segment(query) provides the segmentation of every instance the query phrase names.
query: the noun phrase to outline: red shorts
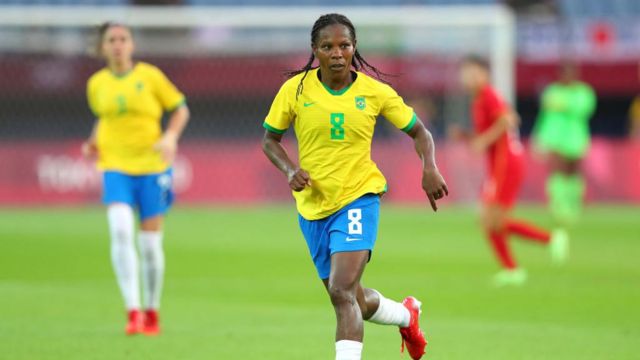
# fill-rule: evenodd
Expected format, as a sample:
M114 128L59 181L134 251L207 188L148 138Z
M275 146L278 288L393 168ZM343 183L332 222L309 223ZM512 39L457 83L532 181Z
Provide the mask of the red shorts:
M525 166L523 156L514 154L505 158L502 162L498 161L492 168L488 177L483 186L482 200L486 205L493 204L500 205L506 208L511 208L515 203L524 178Z

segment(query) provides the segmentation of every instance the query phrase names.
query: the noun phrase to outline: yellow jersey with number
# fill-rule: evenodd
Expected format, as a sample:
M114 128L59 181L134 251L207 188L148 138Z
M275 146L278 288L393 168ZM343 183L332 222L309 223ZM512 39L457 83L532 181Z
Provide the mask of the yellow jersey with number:
M307 220L317 220L329 216L363 195L369 193L384 193L387 187L385 178L371 158L371 145L377 116L381 115L398 128L408 132L417 120L415 113L392 88L360 72L350 86L340 91L334 91L324 85L318 78L318 69L310 70L303 82L302 93L295 97L303 74L296 75L284 83L275 98L263 126L271 132L283 134L292 124L298 141L300 167L310 173L311 185L300 192L293 192L299 213Z
M123 75L116 75L106 68L97 72L88 80L87 91L89 106L98 120L97 130L98 168L102 170L118 171L132 175L151 174L165 171L170 166L162 158L160 153L152 148L162 135L161 120L164 111L173 111L184 103L185 97L157 67L139 61L131 71Z

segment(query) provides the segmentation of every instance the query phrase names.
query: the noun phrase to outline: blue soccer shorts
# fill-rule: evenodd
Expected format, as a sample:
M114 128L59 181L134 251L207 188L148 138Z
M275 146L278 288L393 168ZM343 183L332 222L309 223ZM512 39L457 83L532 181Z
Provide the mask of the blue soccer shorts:
M380 197L375 194L366 194L328 217L317 220L307 220L299 214L299 224L306 241L320 279L329 279L331 267L331 255L338 252L347 252L367 250L372 251L376 242L379 219Z
M174 194L172 190L172 184L173 178L172 169L169 169L164 172L155 174L139 175L130 175L115 171L105 171L103 175L103 203L107 205L114 203L126 203L133 207L138 209L141 221L156 216L166 214L173 202L174 198Z

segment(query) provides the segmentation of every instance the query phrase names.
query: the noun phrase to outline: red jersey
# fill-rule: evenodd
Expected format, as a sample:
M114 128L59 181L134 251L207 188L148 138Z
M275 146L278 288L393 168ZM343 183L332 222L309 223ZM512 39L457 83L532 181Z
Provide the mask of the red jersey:
M476 134L480 134L489 129L503 114L509 110L508 106L496 91L489 85L485 85L478 93L473 100L472 107L473 124ZM507 161L511 158L521 156L523 152L521 143L516 132L511 131L507 131L495 142L487 149L488 160L491 172L493 172L498 162L503 161Z
M485 184L483 195L484 201L492 203L498 203L508 207L512 206L516 199L524 175L523 149L517 133L513 131L507 131L499 137L497 141L490 145L487 150L489 171L489 177ZM473 99L472 108L473 121L476 134L480 134L486 131L504 114L509 110L508 106L494 89L486 84Z

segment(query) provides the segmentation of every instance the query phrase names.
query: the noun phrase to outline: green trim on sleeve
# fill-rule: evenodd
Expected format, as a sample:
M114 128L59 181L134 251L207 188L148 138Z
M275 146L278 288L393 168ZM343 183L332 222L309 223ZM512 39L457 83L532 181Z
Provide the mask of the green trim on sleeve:
M287 129L282 130L278 129L275 128L271 126L265 122L264 121L263 126L264 128L269 131L274 133L279 134L281 135L285 133Z
M166 111L171 112L172 112L176 110L182 106L186 105L186 99L184 96L181 101L179 101L176 105Z
M401 129L401 130L405 132L409 132L414 126L418 119L416 113L414 112L411 120L408 125Z

